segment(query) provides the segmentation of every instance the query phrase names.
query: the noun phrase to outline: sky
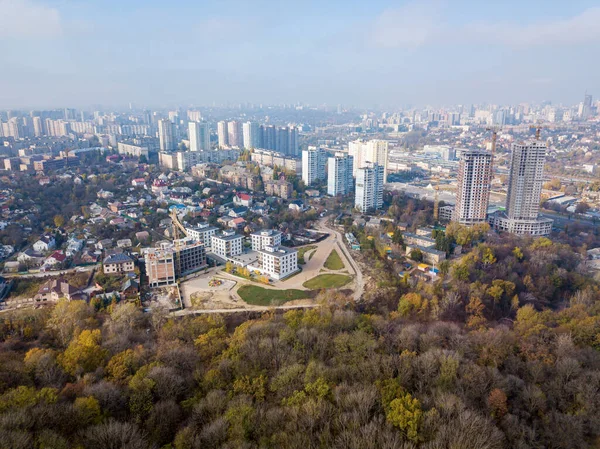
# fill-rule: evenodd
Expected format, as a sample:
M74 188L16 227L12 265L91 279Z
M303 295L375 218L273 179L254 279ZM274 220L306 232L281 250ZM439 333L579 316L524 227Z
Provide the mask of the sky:
M0 109L65 107L124 106L131 102L144 107L194 106L246 103L278 104L293 103L343 105L347 107L392 107L481 103L510 104L550 100L554 103L574 104L582 100L585 92L600 97L600 1L508 0L501 1L427 0L400 1L310 0L177 0L0 0Z

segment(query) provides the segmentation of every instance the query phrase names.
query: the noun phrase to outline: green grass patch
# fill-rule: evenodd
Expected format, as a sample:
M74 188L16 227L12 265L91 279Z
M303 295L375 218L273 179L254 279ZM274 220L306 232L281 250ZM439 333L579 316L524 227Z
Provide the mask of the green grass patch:
M281 290L267 289L252 285L243 285L238 289L238 293L245 302L249 304L263 306L277 305L289 301L301 299L308 299L313 297L313 293L296 289Z
M316 249L318 247L315 245L308 245L310 246L306 246L298 248L298 264L304 264L306 263L305 256L306 253ZM310 260L311 255L308 260Z
M330 270L340 270L344 268L345 266L336 250L334 248L326 260L324 264L324 267Z
M325 289L330 288L339 288L351 282L352 278L350 276L338 274L321 274L305 282L303 285L306 288L313 290Z

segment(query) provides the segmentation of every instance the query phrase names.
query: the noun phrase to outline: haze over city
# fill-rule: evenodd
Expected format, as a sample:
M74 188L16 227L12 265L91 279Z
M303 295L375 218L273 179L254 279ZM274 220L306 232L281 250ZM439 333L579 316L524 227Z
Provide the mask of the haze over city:
M436 105L480 103L512 103L550 100L556 103L576 103L584 90L599 91L600 9L595 1L562 2L558 1L453 2L442 0L410 1L311 1L302 3L266 1L177 2L149 1L0 0L0 86L0 108L34 108L110 106L120 107L132 102L145 106L204 105L248 102L265 104L302 103L357 106Z

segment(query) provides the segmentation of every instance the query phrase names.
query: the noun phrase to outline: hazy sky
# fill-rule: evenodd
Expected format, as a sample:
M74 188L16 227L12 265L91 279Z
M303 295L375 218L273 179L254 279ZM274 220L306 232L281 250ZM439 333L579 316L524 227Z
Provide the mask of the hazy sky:
M580 102L586 89L596 97L600 95L600 5L598 1L518 0L489 1L431 0L422 1L350 0L321 0L317 1L205 0L0 0L0 108L107 105L125 105L131 101L140 105L206 105L229 102L280 103L303 102L369 106L373 105L503 103L546 100L569 103Z

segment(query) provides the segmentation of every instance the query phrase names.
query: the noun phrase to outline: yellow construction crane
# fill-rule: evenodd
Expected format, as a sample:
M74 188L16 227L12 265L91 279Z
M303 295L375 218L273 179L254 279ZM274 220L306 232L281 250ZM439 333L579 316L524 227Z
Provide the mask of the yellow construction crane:
M433 215L436 222L438 221L439 217L439 184L440 178L438 176L430 178L432 179L430 180L435 181L434 190L434 202Z
M177 215L177 207L172 207L170 211L170 217L172 221L173 225L173 242L175 247L176 269L175 273L177 278L181 273L181 264L180 253L181 249L179 235L180 230L186 238L188 234L186 229L180 221Z
M528 128L531 129L535 129L536 131L536 132L535 136L536 140L540 140L541 136L541 130L547 127L540 125L542 124L538 124L536 125L532 125Z
M494 176L494 161L496 152L497 138L498 132L502 128L497 126L493 126L491 127L487 127L485 131L492 131L491 148L491 157L488 184L489 182L488 192L488 196L491 192L492 188L492 183ZM488 200L489 202L489 197Z

